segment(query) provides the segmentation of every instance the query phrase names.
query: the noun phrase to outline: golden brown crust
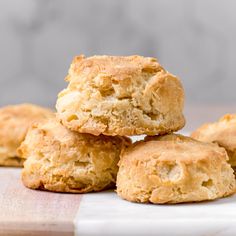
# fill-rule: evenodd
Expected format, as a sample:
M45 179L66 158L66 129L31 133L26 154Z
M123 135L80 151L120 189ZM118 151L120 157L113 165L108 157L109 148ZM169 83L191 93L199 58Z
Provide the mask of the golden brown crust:
M118 195L127 200L137 202L148 202L161 204L168 203L195 202L198 201L211 200L235 193L235 180L233 170L227 162L228 156L224 149L214 144L204 143L197 141L191 138L173 134L170 135L148 138L144 141L139 141L128 148L122 153L119 165L119 170L117 178L117 191Z
M102 134L114 136L115 135L134 135L145 134L154 135L167 133L181 129L185 123L184 117L182 113L184 102L184 92L181 84L178 78L165 71L154 58L147 58L139 56L120 57L110 56L97 56L86 58L82 55L74 59L71 66L66 80L70 83L67 88L58 95L57 108L57 117L65 126L72 130L97 135Z
M5 161L1 161L0 167L1 166L16 167L23 167L23 164L25 160L23 158L19 157L15 156L17 157L8 157L3 160Z
M119 137L95 136L88 134L82 134L75 132L69 130L53 119L39 124L35 124L29 131L24 142L19 149L20 154L27 159L24 164L24 168L22 172L22 179L25 186L34 189L41 189L58 192L63 192L82 193L94 191L100 191L114 186L118 169L117 165L121 149L131 143L130 139L125 137Z
M53 112L51 110L34 105L30 104L21 104L19 105L7 106L0 109L0 166L22 166L23 162L17 153L17 149L21 143L24 139L28 129L33 122L38 121L53 116Z
M227 114L224 116L218 121L214 123L204 124L191 134L192 137L198 140L205 142L211 142L216 143L220 146L225 148L229 156L229 163L234 167L236 167L236 114Z

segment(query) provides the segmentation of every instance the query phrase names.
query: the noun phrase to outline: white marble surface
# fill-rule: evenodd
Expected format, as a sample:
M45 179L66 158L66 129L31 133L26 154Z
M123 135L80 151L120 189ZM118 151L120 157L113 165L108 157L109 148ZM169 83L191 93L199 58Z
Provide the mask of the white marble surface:
M66 85L63 81L73 56L82 53L87 55L100 54L113 54L117 55L138 54L158 57L163 65L170 71L181 77L185 87L187 101L193 103L234 103L236 99L235 87L236 83L235 75L236 47L236 16L235 12L236 1L232 0L223 1L211 0L180 0L176 1L170 0L122 0L118 1L112 0L73 0L69 1L63 0L0 0L0 105L28 101L46 105L54 106L57 93Z
M186 236L231 236L236 235L236 196L226 198L210 202L194 203L171 205L157 205L132 203L121 199L113 192L102 192L100 193L88 194L84 195L81 201L79 210L75 219L76 233L77 236L108 236L112 235L117 236L132 236L142 236L147 235L154 236Z
M197 203L190 203L170 205L163 205L143 204L133 203L123 200L113 191L108 191L99 193L84 194L81 200L79 209L74 222L76 236L126 236L143 236L145 235L154 236L231 236L236 235L236 195L229 197L213 201L209 201ZM143 138L142 136L133 136L133 142ZM186 131L181 134L187 135Z

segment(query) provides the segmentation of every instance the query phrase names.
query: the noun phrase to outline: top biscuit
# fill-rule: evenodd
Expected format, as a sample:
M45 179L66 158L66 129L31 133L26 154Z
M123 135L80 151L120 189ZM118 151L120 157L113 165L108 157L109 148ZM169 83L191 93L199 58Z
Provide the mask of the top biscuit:
M56 107L58 119L67 127L72 130L84 133L90 133L94 135L104 134L113 136L118 135L138 135L143 134L154 135L167 133L181 129L185 125L185 120L182 113L184 102L184 91L179 79L162 68L155 58L136 56L118 57L120 56L97 56L86 58L83 56L78 56L73 61L66 79L69 83L68 87L59 94Z
M23 159L19 158L17 153L17 149L21 143L24 139L29 128L33 122L53 116L53 114L51 110L34 105L30 104L21 104L19 105L7 106L0 109L0 165L9 166L22 166Z
M205 142L211 142L216 143L220 146L225 148L229 156L229 163L234 167L236 167L236 114L228 114L224 116L218 121L218 122L205 124L203 125L195 131L193 132L191 136L196 139Z

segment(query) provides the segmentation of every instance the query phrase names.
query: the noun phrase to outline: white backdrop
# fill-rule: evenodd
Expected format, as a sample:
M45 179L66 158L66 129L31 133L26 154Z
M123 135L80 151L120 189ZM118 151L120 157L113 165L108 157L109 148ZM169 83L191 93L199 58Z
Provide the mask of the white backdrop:
M57 93L66 85L63 81L73 56L83 53L87 55L100 54L110 54L121 55L138 54L158 57L161 63L171 72L179 76L183 81L187 96L188 103L218 103L233 104L236 100L236 78L235 74L236 62L236 0L223 1L211 0L95 0L0 0L0 105L28 101L50 106L54 105Z

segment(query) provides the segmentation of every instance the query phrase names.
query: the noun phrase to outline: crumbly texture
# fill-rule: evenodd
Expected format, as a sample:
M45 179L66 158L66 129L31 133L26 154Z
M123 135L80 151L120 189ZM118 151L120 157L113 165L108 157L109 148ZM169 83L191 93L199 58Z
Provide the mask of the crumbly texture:
M83 56L78 56L73 61L66 79L69 83L68 87L59 94L56 107L57 109L57 117L65 126L74 131L96 135L103 134L111 136L118 135L136 135L145 134L152 135L168 133L181 129L185 125L185 120L182 113L184 104L184 91L179 79L162 68L155 58L136 56L129 56L125 57L115 56L97 56L86 58Z
M119 160L119 156L122 148L131 143L130 139L125 137L119 137L95 136L88 134L83 134L71 131L66 128L53 119L46 122L34 125L29 131L19 150L20 155L27 159L24 163L24 168L22 172L22 180L25 186L34 189L38 189L59 192L84 193L94 191L98 191L109 188L114 187L116 179L118 168L117 164Z
M119 165L119 170L117 178L117 192L120 197L133 202L148 202L158 204L172 203L193 202L211 200L229 195L235 193L235 180L232 167L227 162L228 157L225 149L219 147L215 144L205 143L200 142L188 137L179 135L171 134L169 135L151 138L149 137L142 141L136 142L122 153Z
M25 137L28 129L31 125L34 122L48 118L54 116L53 112L51 110L34 105L30 104L21 104L19 105L7 106L0 109L0 166L13 166L17 167L22 166L23 162L22 158L17 154L17 149Z
M214 123L205 124L192 133L191 136L196 139L205 142L209 142L216 143L220 146L225 148L228 154L229 158L229 162L234 169L236 166L236 114L228 114L224 116L220 119L220 120Z

